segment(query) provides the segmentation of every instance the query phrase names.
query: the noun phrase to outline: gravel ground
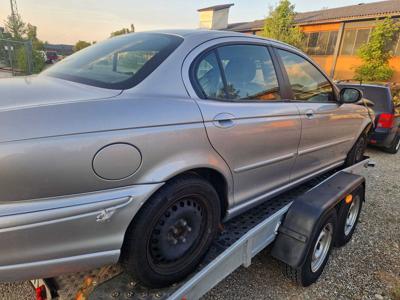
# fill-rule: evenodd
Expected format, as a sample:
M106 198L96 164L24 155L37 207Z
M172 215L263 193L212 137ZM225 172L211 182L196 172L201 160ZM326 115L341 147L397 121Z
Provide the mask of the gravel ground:
M400 158L400 154L394 156L374 149L368 149L369 154L377 164L376 168L365 173L367 180L367 200L364 205L359 224L351 242L343 248L334 250L322 276L317 283L307 288L301 288L294 285L281 274L279 263L269 256L269 248L263 251L253 259L252 265L248 268L240 268L205 296L204 300L219 299L382 299L400 299ZM32 299L32 289L27 282L15 284L0 284L0 299L15 300Z

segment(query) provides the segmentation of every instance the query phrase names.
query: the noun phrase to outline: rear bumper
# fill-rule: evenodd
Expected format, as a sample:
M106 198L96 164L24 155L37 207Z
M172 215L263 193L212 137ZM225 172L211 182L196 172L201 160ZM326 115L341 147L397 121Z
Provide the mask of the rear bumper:
M40 199L28 201L0 203L0 282L13 281L56 276L63 273L86 270L110 263L114 263L118 261L126 229L141 206L154 191L163 184L156 184L140 185L117 189L50 199Z
M395 137L397 133L397 128L389 129L381 129L377 128L374 132L372 132L369 140L369 144L381 147L385 147L387 148L391 146Z

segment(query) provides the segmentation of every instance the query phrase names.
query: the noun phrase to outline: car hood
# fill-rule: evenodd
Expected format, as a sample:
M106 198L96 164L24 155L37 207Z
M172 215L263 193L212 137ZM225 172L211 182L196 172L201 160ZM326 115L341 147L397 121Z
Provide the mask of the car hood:
M109 98L120 94L121 90L112 90L94 87L42 75L36 75L38 76L19 77L0 79L0 111L20 109L30 107L42 106L97 99Z

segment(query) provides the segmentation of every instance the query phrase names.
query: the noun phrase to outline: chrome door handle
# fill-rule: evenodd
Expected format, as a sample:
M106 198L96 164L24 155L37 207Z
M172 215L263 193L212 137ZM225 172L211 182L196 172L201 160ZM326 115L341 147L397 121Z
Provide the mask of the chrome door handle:
M226 128L233 127L234 125L234 117L232 114L226 113L221 113L217 115L216 115L213 120L213 124L217 127L222 128Z
M314 118L314 111L312 110L307 110L305 113L305 117L308 119L310 119Z

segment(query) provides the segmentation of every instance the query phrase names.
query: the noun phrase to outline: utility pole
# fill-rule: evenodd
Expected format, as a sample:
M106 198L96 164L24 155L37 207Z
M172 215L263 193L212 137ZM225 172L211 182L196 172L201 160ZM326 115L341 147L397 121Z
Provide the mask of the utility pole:
M18 12L16 0L10 0L11 14L11 15L15 22L16 17L17 19L18 13Z

